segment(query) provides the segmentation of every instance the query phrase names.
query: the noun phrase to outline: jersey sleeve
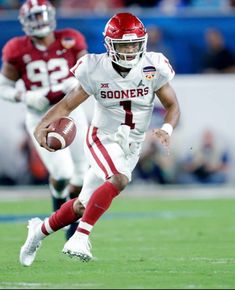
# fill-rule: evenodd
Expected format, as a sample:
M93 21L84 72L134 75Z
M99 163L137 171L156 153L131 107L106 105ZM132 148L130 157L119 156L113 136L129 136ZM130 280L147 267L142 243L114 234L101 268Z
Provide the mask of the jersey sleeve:
M174 78L175 74L175 73L169 61L162 53L158 53L155 57L157 58L154 60L157 71L157 76L154 83L154 89L157 90L159 89Z
M4 45L2 52L2 62L10 63L11 64L15 66L17 66L18 58L18 50L19 52L18 42L17 38L14 38L10 40Z
M81 86L85 90L87 94L92 95L94 92L94 90L90 80L88 67L90 70L91 63L90 65L90 61L89 54L86 54L78 60L74 67L73 66L70 70L79 81Z

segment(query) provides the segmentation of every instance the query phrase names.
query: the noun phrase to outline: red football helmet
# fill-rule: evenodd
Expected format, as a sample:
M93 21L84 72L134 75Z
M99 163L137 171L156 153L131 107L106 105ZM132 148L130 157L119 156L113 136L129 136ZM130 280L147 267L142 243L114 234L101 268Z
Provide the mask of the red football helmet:
M147 38L147 33L145 28L143 24L137 17L130 13L118 13L111 18L107 23L103 32L105 44L108 54L112 61L123 67L130 68L134 67L139 61L146 50Z
M20 23L22 24L24 32L26 33L26 35L38 37L44 37L56 28L55 9L49 1L45 0L27 0L22 6L20 9L19 16Z

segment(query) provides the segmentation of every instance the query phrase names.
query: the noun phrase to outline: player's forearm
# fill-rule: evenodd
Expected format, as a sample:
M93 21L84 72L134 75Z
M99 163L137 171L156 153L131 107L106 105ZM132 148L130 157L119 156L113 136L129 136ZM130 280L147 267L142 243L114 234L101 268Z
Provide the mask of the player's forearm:
M180 109L179 104L177 100L176 94L174 90L169 83L167 83L156 92L157 95L160 100L166 111L166 114L164 119L164 123L166 124L170 124L171 127L172 125L172 129L175 128L179 120L180 116Z
M177 125L179 121L180 115L180 109L178 105L177 104L173 104L167 108L166 109L166 114L164 119L164 123L168 123L172 125L172 126L174 129Z
M43 117L41 121L37 127L37 129L45 128L53 121L65 116L69 116L72 111L88 98L88 95L82 90L80 86L78 86L73 89L67 94L65 96L60 102L55 105L50 109L47 112Z
M37 130L45 128L52 122L60 118L60 117L67 116L70 114L70 110L68 110L68 107L67 107L65 102L64 99L49 109L45 114L38 125L36 129Z

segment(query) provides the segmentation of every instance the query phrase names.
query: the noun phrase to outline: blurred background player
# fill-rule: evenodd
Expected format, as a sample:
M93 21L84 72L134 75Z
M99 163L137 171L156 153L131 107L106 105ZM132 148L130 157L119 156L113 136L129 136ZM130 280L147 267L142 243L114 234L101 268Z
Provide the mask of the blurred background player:
M169 82L174 78L174 71L166 58L163 54L154 52L146 52L147 34L145 27L137 17L129 13L118 13L111 18L105 26L104 39L107 53L97 54L88 54L82 57L71 70L81 83L67 94L65 98L46 113L36 128L35 136L40 145L50 151L45 141L49 131L48 124L60 116L67 116L78 106L93 95L96 101L92 123L87 132L85 152L91 166L85 175L83 188L79 198L67 201L56 213L42 221L37 218L29 220L28 237L20 252L20 263L25 266L30 266L34 261L37 249L43 238L65 226L72 223L82 216L78 226L77 230L64 246L63 252L72 257L77 257L83 261L89 261L92 257L89 240L89 236L93 227L100 218L109 208L114 198L120 194L132 179L132 173L138 161L143 142L150 123L156 96L164 107L166 111L163 125L159 128L155 128L153 133L168 153L171 134L179 119L180 110L175 92Z
M88 167L83 152L83 145L84 135L88 124L85 113L81 107L74 111L71 116L79 123L79 129L76 138L70 147L54 153L50 153L38 145L33 136L33 132L36 126L47 109L61 100L67 92L75 86L77 81L71 74L70 69L76 62L79 58L87 53L87 45L84 37L80 32L70 29L55 30L56 24L55 9L48 0L28 0L20 7L19 18L26 36L15 37L7 42L4 47L2 53L2 61L3 63L0 76L0 98L14 102L23 102L27 105L26 123L26 127L35 144L39 154L49 173L49 184L53 202L53 209L56 210L65 202L67 198L73 198L79 195L82 186L84 174ZM16 84L17 80L22 80L24 84L24 90ZM71 226L67 233L67 239L74 230Z

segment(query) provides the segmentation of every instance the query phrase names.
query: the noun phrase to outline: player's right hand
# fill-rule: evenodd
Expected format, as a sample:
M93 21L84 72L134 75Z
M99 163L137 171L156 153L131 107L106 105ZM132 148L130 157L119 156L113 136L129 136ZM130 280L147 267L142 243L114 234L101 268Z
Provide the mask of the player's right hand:
M38 112L44 112L48 109L50 104L48 98L47 100L46 96L48 92L48 89L39 89L41 90L28 91L24 92L22 96L22 100L26 103L27 107L33 109Z
M153 130L153 134L157 139L160 143L161 144L163 145L166 150L167 155L170 155L170 137L167 132L159 128Z
M43 128L39 126L37 127L36 128L34 132L34 136L37 141L38 142L40 146L51 152L54 152L55 150L50 148L47 143L47 136L49 132L53 132L54 130L53 128L49 127Z

